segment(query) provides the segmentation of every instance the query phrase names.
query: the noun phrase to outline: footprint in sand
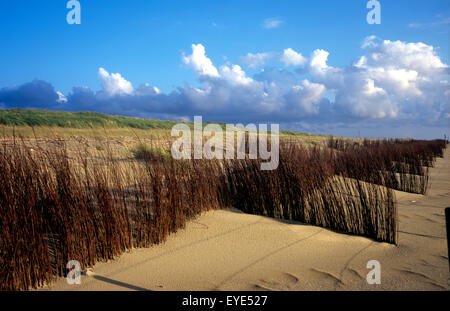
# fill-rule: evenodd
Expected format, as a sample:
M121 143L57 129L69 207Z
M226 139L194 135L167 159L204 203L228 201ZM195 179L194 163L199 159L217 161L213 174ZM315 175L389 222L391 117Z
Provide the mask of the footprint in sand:
M347 270L350 272L351 272L351 274L362 280L366 280L366 278L360 274L361 273L356 270L352 268L351 268Z
M405 268L401 269L396 269L399 271L404 274L407 274L416 276L425 281L423 282L429 284L437 288L446 290L448 289L444 286L440 284L435 280L423 273L407 269L408 268Z
M448 257L445 255L433 255L436 257L442 260L448 261Z
M286 272L279 275L276 279L268 280L261 280L256 284L254 285L256 290L275 291L290 291L298 289L299 282L300 282L298 277L291 273Z
M431 264L425 260L423 259L421 259L420 262L421 265L424 266L428 266L436 268L440 268L438 266Z
M445 215L436 213L434 213L431 215L437 216L441 218L445 217Z
M330 272L314 268L311 269L311 270L321 275L326 277L328 279L333 281L337 284L340 284L345 285L343 281L337 276Z

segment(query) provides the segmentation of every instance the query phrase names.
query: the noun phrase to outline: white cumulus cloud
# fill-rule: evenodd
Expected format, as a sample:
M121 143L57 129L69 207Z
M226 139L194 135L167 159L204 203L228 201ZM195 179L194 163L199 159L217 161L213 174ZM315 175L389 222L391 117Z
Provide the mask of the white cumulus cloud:
M257 68L262 66L265 65L266 60L269 59L273 57L273 53L248 53L248 54L242 57L241 56L240 62L249 68Z
M221 73L223 78L228 81L232 84L236 85L237 84L245 85L249 84L254 81L250 78L246 76L246 74L239 65L233 65L230 67L225 65L221 67Z
M192 54L187 56L183 56L183 62L187 65L194 69L197 74L201 76L218 77L220 76L217 70L214 66L212 62L206 55L204 46L201 44L192 44Z
M103 68L99 68L98 73L99 78L103 89L106 94L110 96L125 94L129 94L133 93L134 89L131 83L125 79L118 73L110 73Z
M86 87L76 87L66 96L56 91L50 83L37 80L20 86L0 89L0 105L5 108L12 107L34 108L41 107L69 110L88 110L127 115L178 119L196 115L203 115L205 120L231 122L274 122L295 125L301 124L301 128L322 129L351 128L370 124L375 128L383 124L392 129L407 123L410 129L418 124L436 129L448 128L450 93L450 69L438 55L434 47L421 42L410 42L383 40L371 35L362 41L360 57L346 66L335 66L328 61L331 52L318 48L307 58L291 48L284 49L282 53L249 53L239 60L248 67L242 67L229 61L216 67L206 53L205 47L201 44L192 44L192 53L182 56L182 60L195 74L199 85L193 86L188 83L169 93L164 93L155 86L145 83L136 88L119 73L111 73L100 67L98 73L102 89L96 92ZM245 70L263 65L269 57L278 57L284 64L283 68L267 67L250 76ZM296 72L308 78L299 80ZM288 66L299 66L294 70L288 70Z
M307 60L302 54L297 52L291 48L288 48L284 50L282 55L280 59L285 65L286 66L298 66L303 65L305 64Z
M58 91L56 93L58 97L57 102L60 103L66 103L68 101L66 97L65 98L64 94Z

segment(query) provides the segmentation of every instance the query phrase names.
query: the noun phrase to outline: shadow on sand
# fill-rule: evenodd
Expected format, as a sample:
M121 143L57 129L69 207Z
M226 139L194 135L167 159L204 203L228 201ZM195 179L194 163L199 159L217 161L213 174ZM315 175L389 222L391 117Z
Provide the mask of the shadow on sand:
M151 290L144 288L140 287L130 284L115 280L102 276L98 275L94 275L93 278L97 280L112 284L114 285L123 287L131 290L142 291L151 291Z

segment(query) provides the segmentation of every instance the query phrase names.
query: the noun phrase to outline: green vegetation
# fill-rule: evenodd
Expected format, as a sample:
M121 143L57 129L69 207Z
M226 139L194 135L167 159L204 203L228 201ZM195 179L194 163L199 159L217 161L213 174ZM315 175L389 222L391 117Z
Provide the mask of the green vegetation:
M332 136L330 135L316 134L300 132L295 131L291 130L280 130L280 135L285 136L305 137L324 137L328 138Z
M117 116L113 116L100 113L90 112L77 112L55 111L28 109L9 109L5 110L0 110L0 124L11 126L45 126L56 127L79 128L120 128L151 129L170 129L176 124L181 123L177 121L167 121L148 119Z
M171 130L174 125L180 123L184 123L193 129L193 123L176 121L116 116L93 112L77 112L55 111L32 109L21 109L16 108L4 110L0 109L0 125L11 126L26 127L30 126L35 127L44 127L74 129L81 129L79 130L106 128L108 132L112 129L155 130ZM294 138L329 138L329 135L324 135L298 132L290 130L281 130L279 135ZM124 133L117 133L118 136L130 136L129 130ZM214 122L202 122L204 126ZM225 131L225 123L219 123ZM87 133L78 133L82 135Z
M136 145L131 149L131 153L132 153L134 158L141 160L156 160L160 159L165 160L170 160L171 156L170 152L162 148L158 147L152 147L145 143L139 143Z

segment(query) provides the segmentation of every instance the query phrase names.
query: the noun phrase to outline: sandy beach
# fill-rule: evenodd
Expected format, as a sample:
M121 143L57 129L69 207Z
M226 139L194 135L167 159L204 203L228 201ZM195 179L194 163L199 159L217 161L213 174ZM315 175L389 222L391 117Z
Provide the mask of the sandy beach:
M291 291L314 290L449 290L449 266L447 248L444 209L450 205L450 149L446 149L444 158L438 158L430 173L430 186L425 196L395 191L399 220L399 246L377 242L368 238L339 233L326 229L298 223L245 214L237 210L220 210L207 212L187 224L186 228L170 236L166 243L146 249L133 249L112 261L96 264L87 274L82 276L80 285L69 285L64 278L39 290L84 290L274 290ZM369 270L366 266L369 260L377 260L381 265L381 284L369 285L365 279Z

